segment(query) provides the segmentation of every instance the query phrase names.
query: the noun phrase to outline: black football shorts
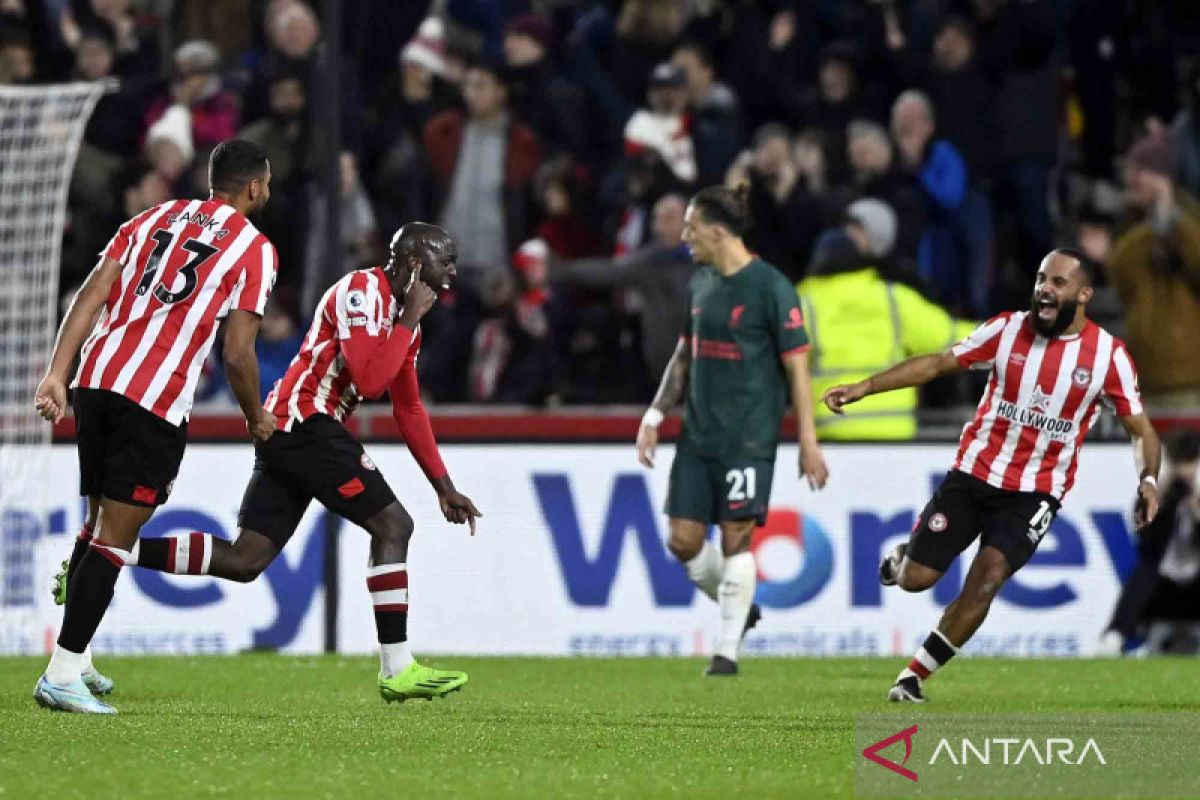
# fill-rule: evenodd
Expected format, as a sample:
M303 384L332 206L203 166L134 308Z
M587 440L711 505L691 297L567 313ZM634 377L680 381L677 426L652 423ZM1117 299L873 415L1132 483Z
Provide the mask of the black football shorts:
M340 422L325 414L317 414L295 424L290 432L277 431L267 442L255 442L256 458L253 473L243 496L238 523L240 528L267 536L281 551L293 534L311 500L315 498L331 511L360 526L397 500L384 477L361 445Z
M80 464L80 495L93 498L105 498L130 505L156 507L166 502L178 473L187 441L187 423L177 426L154 414L119 393L98 389L81 388L75 390L74 401L77 446Z
M1059 501L1050 494L1004 490L957 470L951 470L919 516L911 535L906 556L915 562L942 572L946 571L957 556L979 536L981 546L991 546L1003 552L1014 574L1030 559L1060 507Z

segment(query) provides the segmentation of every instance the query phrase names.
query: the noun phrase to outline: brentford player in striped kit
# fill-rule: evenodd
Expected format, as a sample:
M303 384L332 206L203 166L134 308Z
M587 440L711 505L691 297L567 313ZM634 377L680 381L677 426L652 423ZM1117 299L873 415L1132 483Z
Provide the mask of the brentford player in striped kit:
M395 419L406 444L433 487L447 522L469 524L472 535L480 513L469 498L457 491L441 459L419 391L415 362L421 345L420 319L437 300L434 288L449 289L456 276L456 247L443 229L421 222L404 225L391 240L391 257L386 266L350 272L324 294L302 348L266 400L280 427L269 441L257 442L255 467L241 504L238 537L232 543L203 532L141 540L133 556L136 566L178 574L205 574L241 582L253 581L285 547L314 497L332 511L365 529L371 537L368 583L382 656L377 688L386 701L439 697L460 688L468 681L465 672L432 669L414 660L407 641L408 593L407 551L414 523L368 454L343 425L364 397L374 399L389 391Z
M889 691L889 700L923 702L922 682L952 658L979 628L1000 588L1034 553L1074 481L1080 448L1105 403L1113 410L1132 439L1138 478L1134 519L1139 528L1152 520L1158 508L1157 479L1160 463L1160 443L1142 407L1134 366L1123 343L1087 319L1085 311L1092 294L1092 268L1084 254L1069 247L1050 252L1040 265L1029 311L1000 313L947 352L909 359L864 381L828 389L823 399L834 412L868 395L920 384L964 368L990 369L990 378L973 421L964 428L954 466L920 515L908 540L886 556L880 567L881 583L917 593L933 587L961 552L979 536L981 545L970 567L963 588Z
M63 625L50 664L34 690L35 699L46 708L87 713L116 713L97 697L111 691L113 683L92 668L88 646L110 602L121 567L128 563L140 529L169 495L185 449L187 422L197 381L221 320L226 318L224 352L227 375L255 440L268 440L276 429L275 417L259 403L259 376L254 344L277 268L275 248L248 220L269 200L270 168L263 150L248 142L233 140L215 147L209 163L211 194L209 200L171 200L123 223L76 296L60 328L48 372L36 391L35 406L43 418L57 423L65 414L68 369L82 346L74 400L82 495L88 498L88 515L68 567Z

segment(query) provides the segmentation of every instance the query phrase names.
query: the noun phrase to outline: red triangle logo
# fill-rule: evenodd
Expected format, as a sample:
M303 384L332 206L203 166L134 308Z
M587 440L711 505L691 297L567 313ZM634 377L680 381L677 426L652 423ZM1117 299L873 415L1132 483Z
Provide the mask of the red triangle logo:
M917 773L903 766L910 758L912 751L912 739L918 730L918 725L914 725L869 746L861 754L869 760L914 782L918 780ZM894 762L880 755L878 752L902 740L905 744L905 753L903 761L899 763Z

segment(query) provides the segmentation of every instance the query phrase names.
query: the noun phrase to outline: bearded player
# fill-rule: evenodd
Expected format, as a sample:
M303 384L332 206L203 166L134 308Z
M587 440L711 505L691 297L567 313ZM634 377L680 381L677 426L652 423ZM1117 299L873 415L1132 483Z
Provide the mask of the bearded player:
M795 289L777 269L750 253L741 237L750 224L744 190L713 186L698 193L686 209L683 240L700 267L688 285L688 325L666 369L660 386L636 436L639 461L652 468L659 426L665 414L686 398L683 429L671 470L666 509L669 519L668 549L681 561L693 583L720 606L720 622L715 650L705 675L736 676L739 647L744 633L756 624L761 614L754 603L757 569L750 547L754 528L766 520L780 426L789 392L799 420L800 471L813 489L824 487L828 472L815 435L807 360L808 341ZM720 551L705 539L712 523L720 526Z
M1080 251L1060 247L1046 256L1037 272L1030 310L997 315L945 353L914 357L858 383L833 387L822 398L833 412L868 395L922 384L935 378L965 368L990 369L990 379L973 421L965 427L954 465L921 514L907 543L898 546L882 560L880 582L917 593L933 587L961 552L979 537L980 545L960 593L890 689L889 701L924 702L922 683L948 662L979 628L1003 583L1032 557L1074 481L1080 448L1103 403L1112 407L1132 439L1139 478L1134 519L1140 528L1153 519L1158 509L1157 479L1160 463L1159 440L1142 408L1134 365L1123 343L1087 319L1086 306L1093 294L1091 264Z
M381 653L378 689L387 702L442 696L461 688L469 678L464 672L435 670L417 663L407 641L408 592L407 551L415 525L368 454L343 425L364 397L374 399L389 391L395 419L406 444L436 492L445 519L456 524L468 523L473 536L476 518L482 516L470 499L457 491L441 459L419 391L415 362L421 345L420 319L437 300L433 287L449 289L456 275L456 246L441 227L410 222L393 235L388 265L349 273L326 292L299 353L268 396L265 405L277 418L279 429L268 441L256 443L256 462L239 511L239 535L233 543L204 532L140 540L131 557L137 566L175 574L204 574L241 582L251 582L272 562L289 541L313 497L335 513L367 530L371 538L367 585L371 596Z

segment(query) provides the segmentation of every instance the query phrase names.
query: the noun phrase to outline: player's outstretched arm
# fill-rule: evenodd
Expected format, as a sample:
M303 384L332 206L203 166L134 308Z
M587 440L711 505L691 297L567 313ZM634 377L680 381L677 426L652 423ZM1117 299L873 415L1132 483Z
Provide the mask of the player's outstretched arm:
M1158 504L1157 480L1161 463L1161 453L1160 440L1148 417L1144 413L1122 417L1120 421L1131 437L1135 463L1139 476L1139 482L1135 507L1135 524L1139 529L1149 524L1157 514Z
M828 469L819 446L814 417L812 392L808 362L808 352L803 350L786 356L783 361L789 380L793 405L796 410L800 451L800 475L806 478L811 489L822 489L828 478Z
M682 336L665 370L657 392L639 427L636 442L636 446L639 462L644 466L652 469L658 440L658 428L666 414L678 405L683 399L690 369L691 357L690 343Z
M267 441L276 429L276 419L273 413L264 408L259 401L260 383L259 368L255 345L262 319L255 313L235 308L230 313L225 332L223 355L227 380L244 414L249 432L256 440Z
M93 327L123 268L119 261L106 256L93 269L74 298L59 329L49 367L35 394L35 407L43 419L55 423L59 422L65 414L67 402L66 391L70 366Z
M835 386L825 392L822 399L831 411L841 414L844 407L870 395L924 384L938 377L961 370L960 363L950 349L941 353L916 356L901 362L860 382Z

